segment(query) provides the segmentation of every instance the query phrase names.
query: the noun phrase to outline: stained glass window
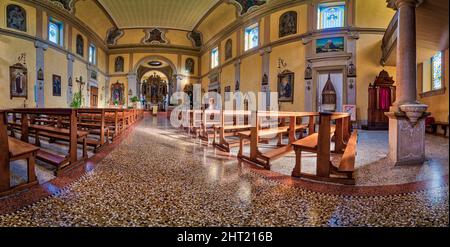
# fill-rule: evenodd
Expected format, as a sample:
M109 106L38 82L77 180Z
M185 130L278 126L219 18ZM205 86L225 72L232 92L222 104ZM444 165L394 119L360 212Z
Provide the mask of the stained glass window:
M48 33L48 37L50 42L60 45L64 44L63 43L62 34L63 31L62 27L63 27L62 23L51 19L50 21L49 19Z
M442 54L443 53L439 52L437 54L433 56L431 60L432 76L432 90L442 89Z
M259 46L259 27L258 23L255 24L246 28L245 31L245 51L252 49Z
M345 3L339 2L340 3L325 4L319 5L318 14L318 29L323 29L340 27L344 27L345 13Z
M96 48L92 43L89 47L89 63L94 64L95 66L96 62Z
M219 51L217 46L216 48L212 49L211 54L211 68L214 68L218 66L219 64Z

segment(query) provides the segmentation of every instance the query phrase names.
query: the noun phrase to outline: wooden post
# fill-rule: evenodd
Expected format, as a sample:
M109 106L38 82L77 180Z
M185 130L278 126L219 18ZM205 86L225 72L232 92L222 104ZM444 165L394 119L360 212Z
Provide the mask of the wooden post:
M338 153L343 153L344 148L345 150L344 137L344 124L345 118L339 118L337 119L336 120L335 139L335 152Z
M117 137L118 136L120 132L119 133L118 118L118 111L116 108L114 111L115 130L114 133L114 137Z
M9 190L10 186L10 175L9 154L9 147L7 129L7 123L6 112L0 110L0 192L3 192Z
M317 176L322 177L329 177L330 173L330 129L331 113L320 113L319 128L318 141L317 164L316 168L317 170Z
M294 141L295 143L295 134L296 130L295 132L296 124L296 116L290 116L290 120L289 135L289 144L293 143Z
M28 115L25 113L21 113L21 140L27 143L29 143L29 128Z
M310 117L309 115L309 128L308 133L309 131L308 135L310 135L314 133L315 133L315 116L311 115Z
M104 139L105 133L105 110L101 110L101 121L100 138L100 142L102 146L105 142L105 137Z
M256 160L258 152L258 147L259 139L258 134L259 124L259 120L258 116L257 111L252 111L251 120L251 126L250 145L250 159L252 160Z
M78 159L77 156L77 144L78 140L77 131L78 131L77 124L77 115L75 110L71 110L69 124L70 122L69 129L69 137L70 135L69 142L69 161L71 164L76 163Z

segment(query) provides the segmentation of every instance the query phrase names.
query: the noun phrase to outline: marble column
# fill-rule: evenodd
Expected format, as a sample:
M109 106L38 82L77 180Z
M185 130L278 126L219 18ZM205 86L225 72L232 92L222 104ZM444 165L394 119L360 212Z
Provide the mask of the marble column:
M419 103L416 98L417 97L416 64L416 41L415 10L419 0L390 0L390 5L398 11L398 28L397 51L397 80L396 101L390 112L385 114L389 119L389 159L396 165L422 164L425 160L425 122L427 106Z
M44 54L47 49L48 49L48 45L42 42L38 41L35 42L36 54L36 74L43 74L44 78L39 78L37 77L35 86L36 88L35 92L36 92L35 98L36 102L36 107L39 108L44 108L45 106L45 83L44 83L45 77L45 63Z
M266 92L265 105L266 110L270 110L270 90L271 92L270 85L270 54L272 51L271 47L267 47L267 48L260 50L260 54L262 57L262 72L261 79L262 77L261 92ZM263 78L266 76L268 81L264 82ZM266 83L268 84L263 84Z

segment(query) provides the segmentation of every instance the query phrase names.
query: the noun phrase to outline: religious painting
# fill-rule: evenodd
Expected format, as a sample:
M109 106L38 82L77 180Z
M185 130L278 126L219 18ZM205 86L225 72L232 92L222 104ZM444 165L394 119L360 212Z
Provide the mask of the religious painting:
M10 67L10 95L11 99L15 97L28 99L28 94L27 89L28 91L27 82L27 69L23 64L19 63L16 64Z
M293 104L294 88L294 73L290 71L287 70L278 75L278 88L279 102L292 102Z
M124 58L122 56L118 56L117 58L116 56L115 63L115 72L124 72Z
M124 101L124 84L117 82L111 86L111 103L115 105L123 105Z
M82 36L78 34L76 37L76 53L81 56L83 57L84 55L84 41Z
M25 32L27 31L26 15L26 11L20 6L13 4L7 6L7 27L10 28Z
M146 30L146 36L143 41L144 44L167 44L169 43L165 36L165 30L161 30L156 28L151 30Z
M297 33L297 12L293 11L290 11L285 13L280 17L279 24L279 36L280 38Z
M354 122L357 120L356 117L356 105L343 105L343 108L344 112L349 113L351 117L351 121Z
M232 58L232 41L233 40L229 39L226 41L225 48L225 60L228 60Z
M61 96L61 76L57 75L53 75L53 80L52 78L53 86L53 96Z
M225 101L229 101L230 100L231 86L226 86L224 90L225 92Z
M194 68L195 62L192 58L187 58L185 62L185 68L186 72L190 74L194 74L195 66Z
M234 3L238 3L239 6L241 11L240 10L240 15L244 15L245 14L251 10L256 8L266 3L266 0L234 0Z
M344 37L332 37L334 38L329 38L317 39L316 42L316 53L320 53L339 52L344 52L345 49L344 44L345 46Z
M108 30L106 42L109 45L116 45L118 39L124 35L124 31L119 29L115 27L114 27L109 30Z
M188 33L188 37L193 43L194 47L200 48L201 47L203 43L201 33L195 31L191 31L193 32Z

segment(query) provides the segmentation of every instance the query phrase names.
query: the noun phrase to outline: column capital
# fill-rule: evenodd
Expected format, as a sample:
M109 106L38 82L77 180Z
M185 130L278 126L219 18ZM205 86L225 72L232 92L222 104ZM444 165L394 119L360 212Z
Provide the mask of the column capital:
M67 55L67 60L71 61L69 62L74 62L75 59L73 55L69 53Z
M390 8L395 9L393 10L398 10L400 7L405 6L413 6L417 7L421 4L422 4L424 0L387 0L388 6Z
M44 50L44 51L48 49L48 44L45 43L41 41L36 40L38 41L35 41L35 48L40 48Z

